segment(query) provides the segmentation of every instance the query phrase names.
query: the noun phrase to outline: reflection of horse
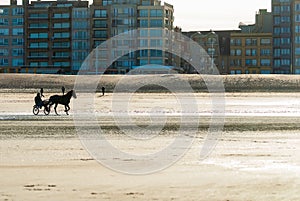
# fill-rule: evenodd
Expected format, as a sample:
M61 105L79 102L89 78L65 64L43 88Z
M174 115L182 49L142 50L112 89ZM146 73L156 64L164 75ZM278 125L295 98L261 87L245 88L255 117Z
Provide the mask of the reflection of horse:
M74 90L69 91L67 94L60 96L62 95L54 95L49 98L49 104L48 102L49 108L48 108L50 112L50 110L52 105L55 104L55 105L54 109L56 114L58 115L57 111L56 110L58 104L61 104L65 106L65 111L67 115L69 115L68 112L70 109L69 105L70 101L70 100L72 97L77 98L76 94Z

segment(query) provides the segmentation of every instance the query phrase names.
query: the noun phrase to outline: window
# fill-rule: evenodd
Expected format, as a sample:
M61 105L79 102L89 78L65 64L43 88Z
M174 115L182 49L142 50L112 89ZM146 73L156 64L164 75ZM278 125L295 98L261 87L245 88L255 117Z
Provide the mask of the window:
M300 55L300 48L298 47L299 48L295 48L295 53L296 55Z
M275 6L273 7L274 13L280 13L280 6Z
M146 39L141 39L140 42L140 47L148 47L148 40Z
M22 49L13 49L12 53L14 57L15 56L23 56L24 54L24 50Z
M271 50L269 49L261 49L261 53L260 51L261 54L259 55L264 56L270 56L271 54Z
M54 23L54 26L52 27L57 28L70 28L70 23L64 22L66 23Z
M8 39L0 38L0 46L8 46Z
M152 19L154 20L150 20L150 27L162 27L163 25L163 20L157 19Z
M280 7L280 11L283 12L290 12L290 6L288 5L283 5L281 6Z
M107 36L107 31L103 30L95 30L94 33L94 37L99 38L106 38Z
M280 38L275 38L274 41L274 46L280 46Z
M53 48L70 48L70 42L56 42L54 43L53 44Z
M23 45L24 43L24 39L22 38L13 38L12 41L12 45Z
M88 33L85 31L77 31L73 33L73 39L88 39Z
M281 49L274 49L274 57L280 57L281 55Z
M64 18L62 19L70 18L70 14L68 13L54 13L53 17L56 18Z
M29 46L31 48L48 48L48 43L46 42L32 42L34 43L30 43Z
M12 30L12 34L15 35L23 35L24 33L24 32L23 28L15 28Z
M300 11L300 4L298 3L296 3L295 6L295 11Z
M0 56L8 56L8 49L0 49Z
M22 18L14 18L12 21L13 25L23 25L24 23L24 19ZM1 18L0 20L1 22Z
M97 28L106 28L107 26L107 21L105 20L94 20L94 27Z
M38 28L36 29L44 28L48 28L48 24L46 23L33 23L29 24L29 27L32 28Z
M148 10L142 9L144 10L140 10L139 12L139 16L142 17L148 17Z
M280 59L275 59L274 62L274 66L276 67L280 67L281 63L280 65Z
M112 4L112 0L104 0L102 1L103 5L104 6L111 5Z
M150 37L162 37L162 33L163 35L162 30L156 29L150 29Z
M89 27L89 23L87 21L83 21L75 20L77 21L73 21L73 27L79 29L77 28L81 28L85 29Z
M0 8L0 16L7 16L9 12L8 8Z
M282 59L281 62L282 65L290 66L290 59Z
M140 20L140 27L144 27L142 28L147 27L148 27L148 20Z
M290 55L290 49L281 49L281 55Z
M48 38L48 33L30 33L29 38L33 39L44 38Z
M148 57L148 50L140 50L139 52L139 56L142 57Z
M150 50L150 56L153 57L162 57L162 51L160 50Z
M48 17L48 13L33 13L29 15L29 18L34 18L47 19Z
M275 27L274 30L274 34L276 35L280 35L280 31L281 29L279 27Z
M0 25L8 25L8 19L2 18L0 18Z
M163 60L161 59L151 59L150 62L150 64L163 65Z
M87 49L89 47L87 42L83 41L76 41L72 43L72 46L74 50L77 49L75 50L79 49L77 50ZM100 42L101 44L101 41L95 41L96 48L99 44Z
M290 43L290 38L281 38L281 44L284 45L289 45ZM300 41L299 40L299 42L300 42Z
M94 17L102 18L106 18L107 16L107 10L95 10L94 13Z
M22 66L24 65L24 60L19 58L17 59L12 59L12 65L13 67Z
M246 39L246 44L247 46L251 45L251 39Z
M290 28L288 27L282 27L281 29L281 33L286 34L290 33Z
M275 25L279 25L281 21L281 18L277 16L275 17L274 18L274 23Z
M8 66L8 59L4 58L1 58L0 61L0 66Z
M0 29L0 35L4 35L8 36L9 34L9 29Z
M271 66L271 60L269 59L261 59L261 66Z
M13 8L12 12L13 10L13 14L14 16L17 15L23 15L24 13L24 9L21 7L17 7L19 8Z
M247 56L251 56L251 50L250 49L246 49L245 54Z
M270 45L271 43L271 39L269 38L264 38L260 39L260 44L263 45Z
M150 42L150 46L153 47L160 47L164 44L163 43L161 39L151 39Z
M162 10L154 9L155 10L150 10L150 16L153 17L162 17L163 15L163 11Z
M28 56L32 57L36 57L47 58L48 56L48 52L30 52L30 55Z
M286 16L283 16L280 18L282 23L289 23L290 21L290 17Z
M70 33L68 32L56 32L58 33L54 33L53 37L56 38L69 38L70 37Z
M61 58L66 58L70 56L70 53L68 52L55 52L54 55L54 57Z

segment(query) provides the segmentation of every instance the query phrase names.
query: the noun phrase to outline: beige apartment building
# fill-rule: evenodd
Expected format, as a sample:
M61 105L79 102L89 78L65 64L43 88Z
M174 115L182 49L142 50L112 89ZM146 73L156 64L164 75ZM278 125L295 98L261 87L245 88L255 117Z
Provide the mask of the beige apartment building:
M230 50L230 61L229 74L268 74L272 73L272 54L272 33L249 33L251 34L243 33L231 33Z

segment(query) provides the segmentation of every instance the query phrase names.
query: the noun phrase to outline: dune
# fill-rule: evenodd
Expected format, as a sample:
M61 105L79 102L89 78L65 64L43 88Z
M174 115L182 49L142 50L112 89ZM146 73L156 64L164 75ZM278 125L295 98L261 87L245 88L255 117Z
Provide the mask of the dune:
M61 86L65 86L67 89L74 87L76 79L84 80L84 84L86 88L97 86L97 91L101 91L101 87L105 85L107 92L112 92L117 84L123 79L127 77L127 81L121 84L125 84L124 89L134 88L136 85L145 87L140 88L139 92L167 92L168 90L161 86L165 85L169 86L171 85L177 87L179 91L182 87L180 85L182 81L188 82L195 92L207 92L207 82L213 85L216 83L223 83L226 92L295 92L300 91L300 76L296 75L194 75L125 75L88 75L83 78L75 75L57 75L35 74L0 74L0 90L2 91L9 90L27 92L31 92L42 87L48 91L56 92L61 90ZM143 85L143 83L154 83L152 84Z

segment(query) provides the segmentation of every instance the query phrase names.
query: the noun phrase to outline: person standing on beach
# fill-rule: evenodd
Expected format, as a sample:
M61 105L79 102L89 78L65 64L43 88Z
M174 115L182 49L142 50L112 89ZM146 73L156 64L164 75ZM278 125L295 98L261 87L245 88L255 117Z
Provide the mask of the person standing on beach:
M41 97L44 97L43 92L43 87L42 89L41 87L40 92Z
M104 96L105 92L105 87L103 85L102 90L102 96Z
M63 85L61 89L64 96L65 91L65 87Z

